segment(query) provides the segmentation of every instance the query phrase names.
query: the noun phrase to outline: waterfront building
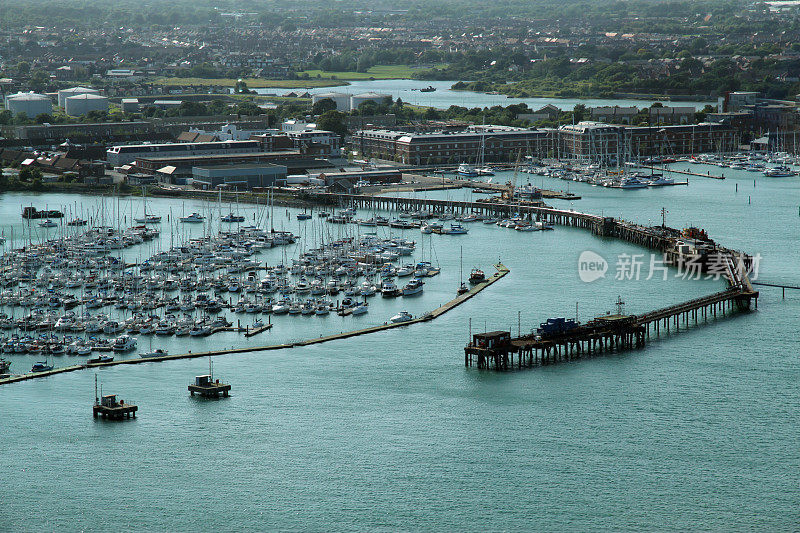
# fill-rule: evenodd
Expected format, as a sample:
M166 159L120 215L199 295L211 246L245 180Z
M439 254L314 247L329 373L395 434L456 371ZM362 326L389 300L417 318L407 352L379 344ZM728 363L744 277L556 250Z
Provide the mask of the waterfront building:
M256 187L267 187L274 186L280 180L285 180L287 175L287 167L268 163L259 164L219 165L192 167L192 177L193 185L211 189L222 186L239 190L247 190Z
M426 133L416 133L382 130L362 130L355 133L352 138L352 145L363 157L389 160L412 165L447 164L456 164L464 162L476 162L483 146L484 159L488 162L512 162L521 154L544 158L551 147L547 130L541 130L500 126L473 126L463 131L442 131Z
M259 141L248 140L246 141L225 141L194 143L137 144L133 145L120 145L109 148L106 154L107 164L114 166L128 164L140 158L159 157L169 156L173 157L258 152L261 148Z

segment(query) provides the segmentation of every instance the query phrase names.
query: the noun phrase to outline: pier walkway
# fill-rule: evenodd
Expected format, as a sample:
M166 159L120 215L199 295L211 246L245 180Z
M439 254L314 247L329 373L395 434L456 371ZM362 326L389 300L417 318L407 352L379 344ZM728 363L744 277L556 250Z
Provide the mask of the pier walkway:
M723 258L725 270L722 275L729 285L727 290L665 307L639 315L611 315L598 317L587 323L557 334L543 336L530 334L512 340L510 332L504 331L475 335L464 349L466 367L474 365L482 369L507 370L515 367L514 355L517 368L549 364L621 350L644 347L651 334L660 335L662 330L679 332L682 324L688 328L692 322L697 325L701 318L706 321L717 316L757 308L759 293L755 291L747 273L747 267L741 257L727 251Z

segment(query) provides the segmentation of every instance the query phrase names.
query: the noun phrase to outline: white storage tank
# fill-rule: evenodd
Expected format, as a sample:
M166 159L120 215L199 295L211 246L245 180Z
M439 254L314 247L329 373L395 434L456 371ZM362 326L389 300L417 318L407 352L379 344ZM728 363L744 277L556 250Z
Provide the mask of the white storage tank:
M312 104L314 104L321 100L330 99L336 103L336 107L338 111L350 111L350 102L351 96L345 93L331 92L325 92L312 95Z
M5 107L14 115L21 113L25 113L29 118L33 119L38 115L43 113L52 114L52 101L48 96L32 92L22 92L7 96L5 100Z
M87 93L66 98L64 108L67 115L75 117L84 115L91 111L99 110L100 111L107 111L109 106L108 99L99 95Z
M73 87L75 88L63 89L58 91L58 105L63 108L65 106L65 102L66 98L82 94L92 94L99 95L100 93L98 90L84 87Z
M381 94L373 92L368 92L355 95L351 96L350 107L352 110L356 110L360 104L368 101L372 101L378 104L382 103L387 97L391 99L391 95L387 94Z

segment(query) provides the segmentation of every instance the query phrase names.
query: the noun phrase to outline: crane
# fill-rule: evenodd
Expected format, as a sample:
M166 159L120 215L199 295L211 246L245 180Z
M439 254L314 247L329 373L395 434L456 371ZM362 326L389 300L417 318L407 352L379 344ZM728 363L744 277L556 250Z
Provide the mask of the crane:
M518 152L517 157L514 168L514 172L512 180L510 183L509 187L501 196L509 202L513 201L514 195L516 188L517 181L519 168L520 163L522 154L521 148Z

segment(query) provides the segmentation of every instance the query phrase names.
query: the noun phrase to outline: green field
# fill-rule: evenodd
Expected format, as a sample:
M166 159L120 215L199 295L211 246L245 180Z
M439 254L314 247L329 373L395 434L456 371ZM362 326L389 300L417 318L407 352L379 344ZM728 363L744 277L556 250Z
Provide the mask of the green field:
M313 88L322 87L330 87L347 84L345 82L325 79L283 80L270 80L254 78L245 78L243 80L249 88L254 88L271 87L293 89ZM152 80L153 83L163 85L178 85L182 86L191 85L213 85L233 87L238 80L231 78L220 78L216 79L194 78L166 77L157 77Z
M414 72L420 70L426 70L432 67L414 67L406 65L382 65L372 67L365 72L344 72L313 70L307 70L300 74L308 74L312 81L319 76L321 80L334 78L338 80L349 80L353 81L358 80L381 79L406 79L411 78ZM445 65L436 65L437 68L441 68Z

